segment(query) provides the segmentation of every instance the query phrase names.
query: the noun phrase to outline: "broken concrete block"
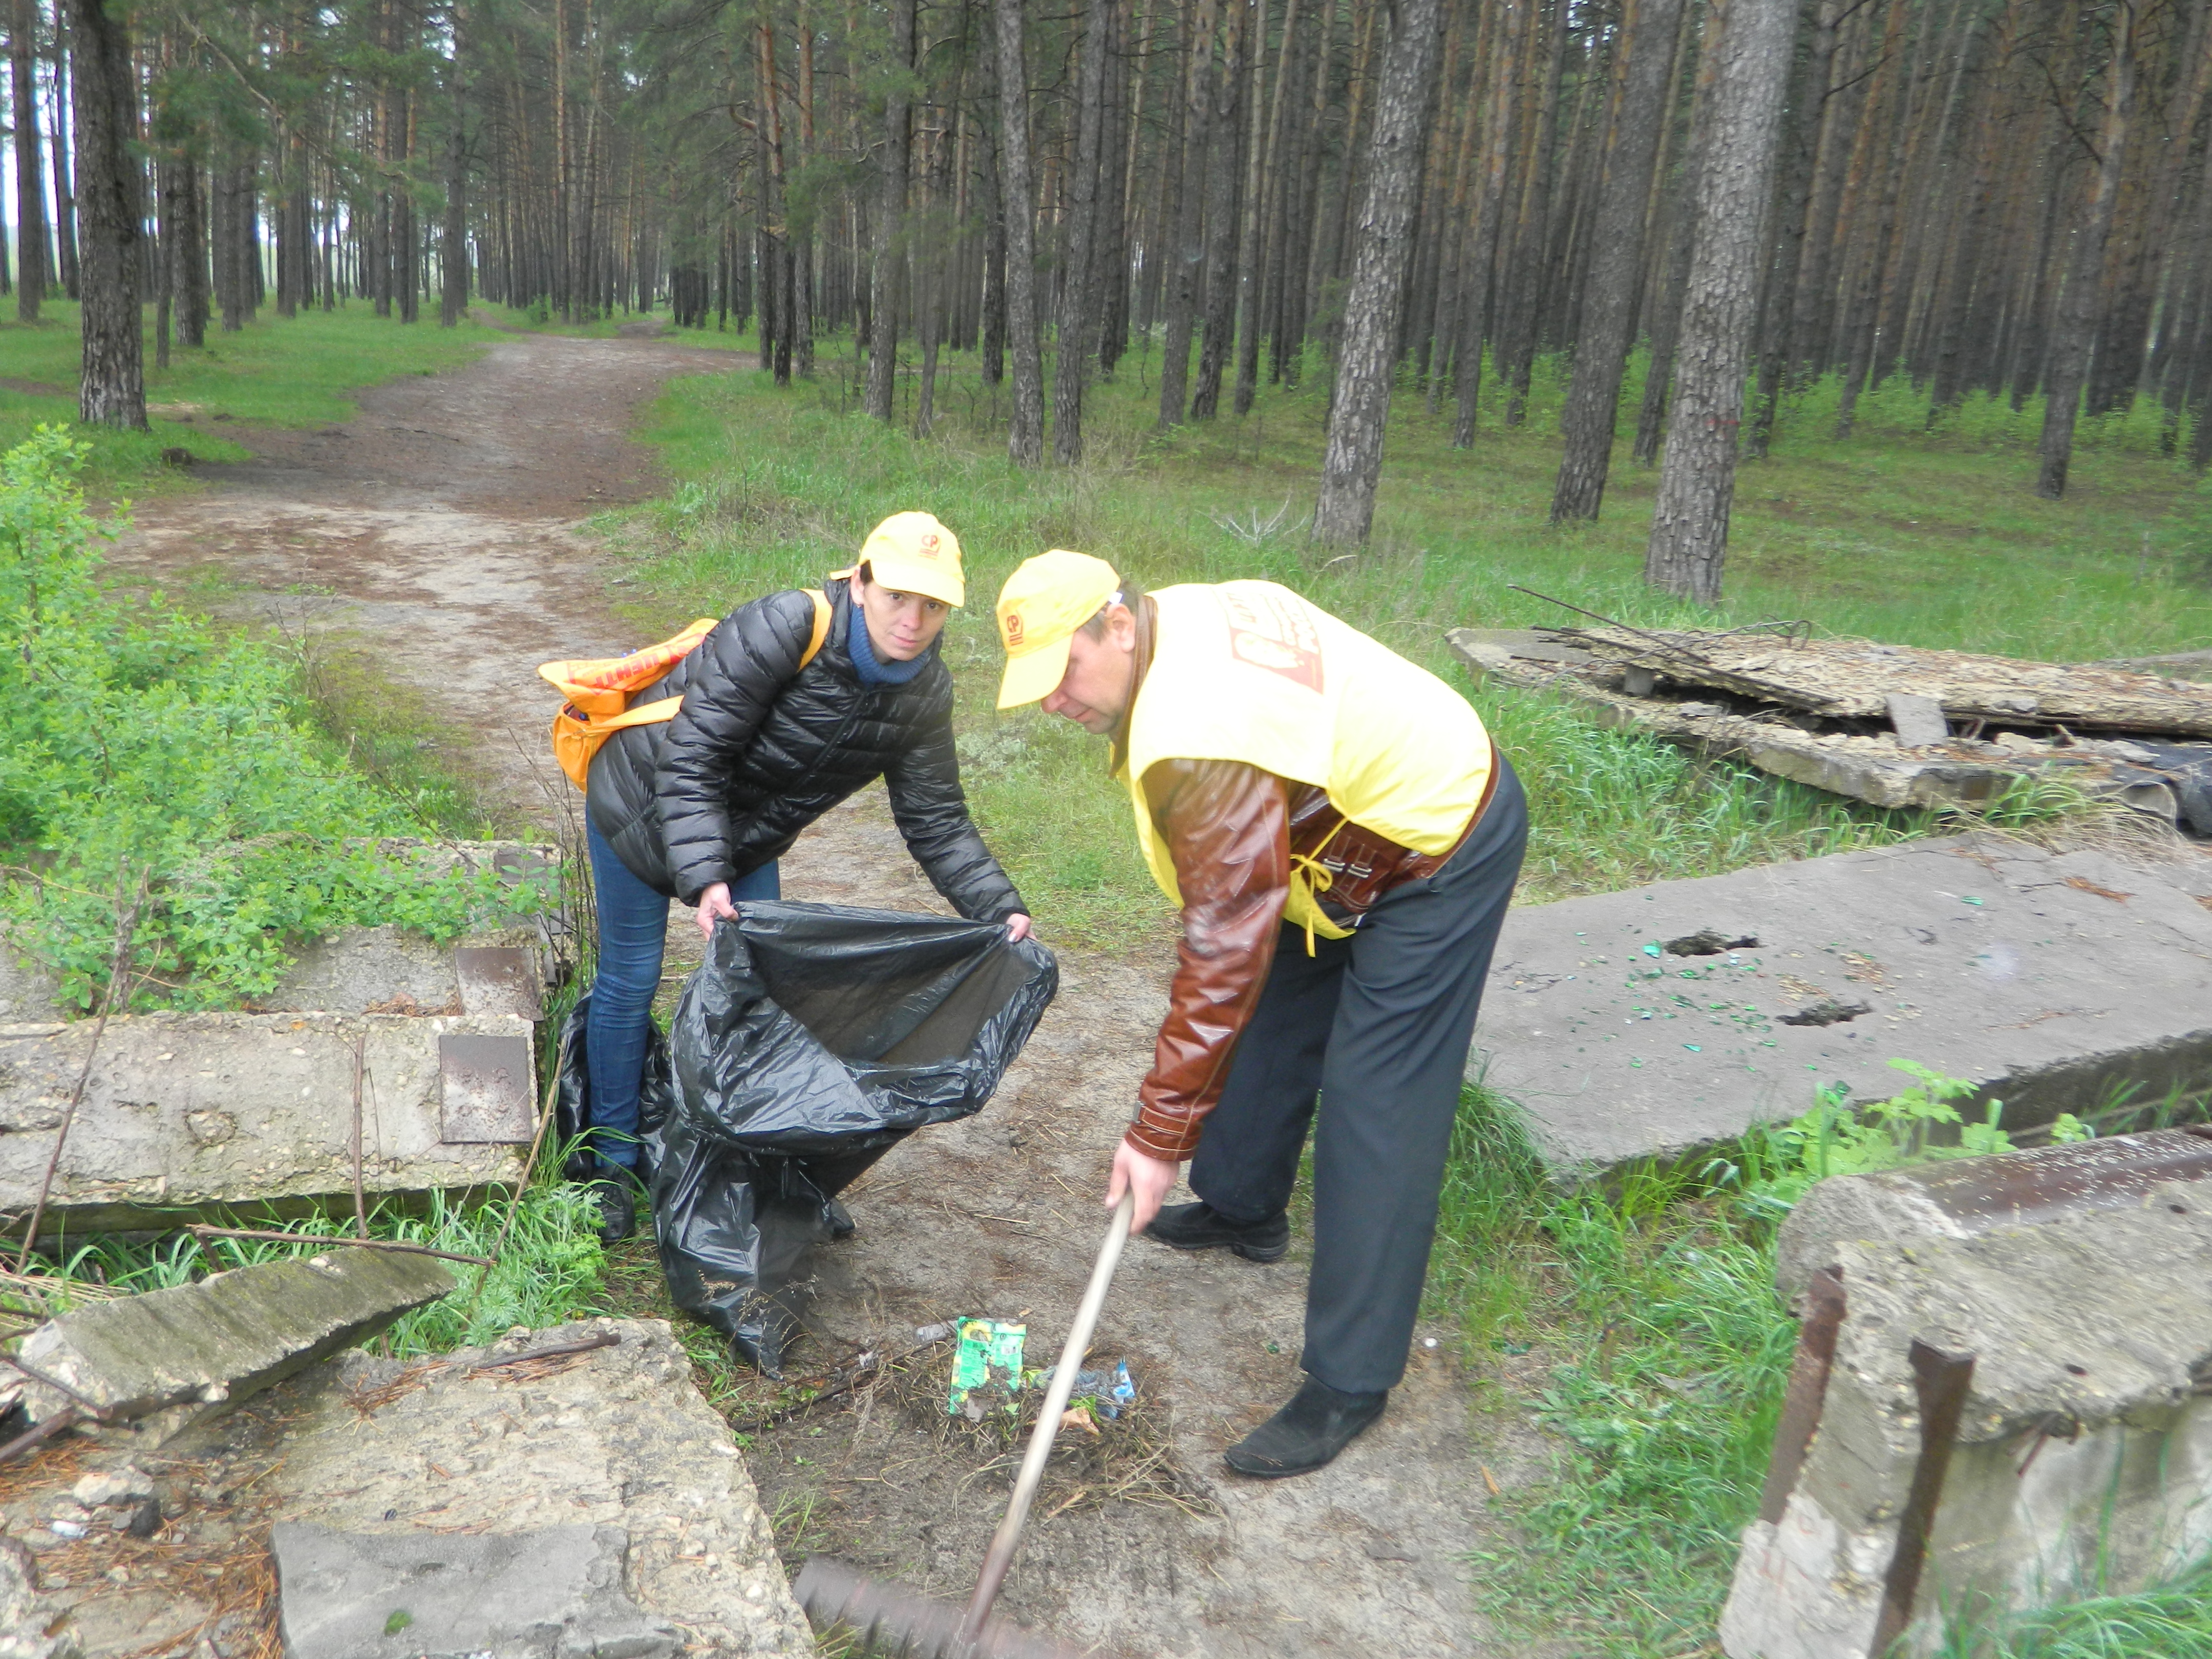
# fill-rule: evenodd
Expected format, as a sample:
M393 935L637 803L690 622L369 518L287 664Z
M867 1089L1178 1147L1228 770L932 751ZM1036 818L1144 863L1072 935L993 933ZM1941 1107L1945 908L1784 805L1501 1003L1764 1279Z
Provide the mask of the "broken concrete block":
M70 1631L55 1628L66 1623L61 1607L38 1590L36 1569L28 1549L14 1539L0 1537L0 1659L79 1659L82 1649Z
M1930 696L1892 692L1886 696L1886 712L1900 747L1909 749L1932 747L1946 743L1950 734L1941 702Z
M540 1019L551 960L536 930L515 928L476 935L462 945L440 945L388 925L350 929L307 942L276 989L254 1005L260 1012L306 1012L416 1015L460 1014Z
M621 1584L630 1539L619 1528L577 1525L488 1534L358 1534L285 1521L272 1528L270 1540L279 1584L282 1634L287 1659L386 1659L402 1651L410 1659L469 1659L491 1653L501 1659L568 1659L587 1655L660 1659L681 1650L682 1638L673 1625L643 1615Z
M727 1425L696 1389L688 1357L664 1322L598 1319L551 1331L513 1333L489 1350L466 1351L410 1367L352 1352L293 1385L283 1402L291 1420L283 1462L270 1478L283 1519L338 1533L392 1540L392 1547L440 1547L461 1536L541 1535L546 1528L616 1529L624 1539L619 1586L648 1621L682 1627L698 1652L811 1656L813 1640L785 1582L767 1521ZM483 1366L483 1363L610 1334L615 1345L519 1365ZM444 1635L422 1626L416 1640Z
M1969 1238L1838 1245L1835 1267L1814 1278L1759 1517L1746 1531L1720 1632L1729 1659L1871 1659L1891 1651L1922 1656L1940 1650L1946 1620L1975 1621L2094 1593L2124 1594L2171 1578L2212 1547L2212 1403L2197 1382L2212 1366L2212 1300L2204 1296L2204 1263L2212 1252L2212 1209L2200 1184L2165 1183L2130 1208L2084 1212Z
M371 1199L510 1185L520 1179L537 1106L530 1024L510 1018L154 1013L109 1020L50 1192L41 1237L173 1228L213 1211L264 1218L352 1206L354 1105L358 1074L364 1189ZM82 1073L94 1029L87 1023L0 1027L0 1204L19 1231L33 1206L71 1093Z
M324 1255L255 1265L178 1287L98 1303L53 1320L27 1337L19 1352L24 1364L74 1391L70 1395L28 1377L16 1377L11 1388L35 1421L83 1401L128 1420L162 1414L152 1431L165 1438L331 1353L371 1337L404 1314L442 1297L455 1283L450 1272L433 1258L398 1252L335 1249Z
M1911 1080L1887 1062L1902 1058L1975 1083L2005 1103L2004 1123L2020 1128L2098 1109L2124 1084L2149 1099L2212 1077L2212 908L2196 901L2212 860L2190 854L2168 865L2084 850L2061 854L1983 835L1932 840L1513 909L1505 920L1468 1073L1521 1105L1545 1161L1563 1176L1601 1172L1640 1157L1676 1157L1810 1110L1817 1090L1841 1081L1860 1103L1893 1097Z
M2212 1127L2200 1125L1821 1180L1812 1187L1782 1224L1778 1238L1776 1281L1784 1300L1794 1301L1818 1271L1834 1264L1838 1243L1856 1241L1903 1242L1919 1237L1967 1237L1998 1229L2034 1224L2079 1212L2139 1205L2152 1188L2170 1182L2212 1182Z

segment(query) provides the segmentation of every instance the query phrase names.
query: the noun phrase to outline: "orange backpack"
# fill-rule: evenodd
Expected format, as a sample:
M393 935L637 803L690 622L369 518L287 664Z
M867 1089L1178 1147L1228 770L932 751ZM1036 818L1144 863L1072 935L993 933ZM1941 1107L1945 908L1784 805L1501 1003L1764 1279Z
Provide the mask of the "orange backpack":
M682 696L665 697L633 708L625 707L630 695L666 676L717 624L716 619L702 617L678 635L620 658L563 660L542 664L538 672L567 699L552 725L553 749L562 771L580 790L586 787L589 764L599 747L616 732L629 727L671 720L681 707ZM823 591L809 589L815 612L811 636L799 663L802 670L815 658L825 640L833 611Z

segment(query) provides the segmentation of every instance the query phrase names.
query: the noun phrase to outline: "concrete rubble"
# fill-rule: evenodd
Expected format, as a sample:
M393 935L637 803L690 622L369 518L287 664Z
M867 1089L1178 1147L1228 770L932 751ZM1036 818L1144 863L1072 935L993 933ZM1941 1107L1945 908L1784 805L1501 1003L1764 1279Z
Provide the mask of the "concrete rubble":
M1676 1158L1811 1110L1817 1090L1841 1082L1858 1103L1893 1097L1911 1081L1887 1063L1901 1058L1974 1083L2005 1103L2003 1122L2015 1129L2100 1109L2125 1090L2144 1102L2212 1078L2212 858L2188 852L2165 861L2083 849L2057 854L1988 833L1766 866L1514 909L1505 921L1468 1073L1520 1106L1545 1161L1565 1178L1601 1172L1639 1158Z
M2212 836L2212 690L2184 678L2144 670L2163 665L2056 665L1758 629L1657 633L1607 627L1449 630L1446 641L1477 678L1571 698L1603 726L1647 732L1705 754L1731 756L1768 773L1887 807L1984 806L2027 778L2050 777Z
M486 1535L428 1534L387 1535L343 1533L285 1521L271 1529L271 1549L282 1591L281 1630L286 1659L583 1659L584 1656L663 1659L682 1650L682 1637L675 1625L647 1618L629 1597L621 1580L630 1540L622 1528L576 1524Z
M2212 1126L2197 1125L2024 1150L1996 1157L1957 1159L1817 1182L1784 1218L1778 1237L1776 1283L1785 1301L1803 1293L1815 1273L1835 1264L1835 1249L1840 1243L1873 1239L1900 1241L1920 1237L1965 1238L2087 1211L2136 1206L2152 1188L2173 1182L2212 1182Z
M0 1410L20 1401L34 1424L64 1410L96 1410L136 1425L130 1432L137 1445L155 1444L332 1353L374 1336L406 1312L436 1300L454 1287L452 1272L431 1257L400 1252L335 1249L325 1254L254 1265L166 1290L97 1302L41 1325L21 1343L9 1382L0 1389ZM148 1493L132 1489L124 1472L110 1472L82 1482L73 1495L88 1509Z
M0 951L0 1206L19 1231L43 1184L55 1137L81 1077L86 1085L47 1199L42 1236L161 1230L198 1218L273 1218L350 1206L355 1185L356 1111L360 1115L360 1182L367 1195L418 1202L430 1191L480 1190L514 1183L535 1129L538 1097L533 1034L566 948L561 917L507 915L493 905L459 945L437 945L390 927L352 929L308 943L286 978L252 1012L149 1013L110 1018L94 1053L92 1024L60 1019L38 969ZM434 875L459 861L543 884L558 873L537 850L513 843L392 843L383 850Z
M284 1462L270 1479L283 1520L365 1540L344 1575L356 1605L370 1611L392 1597L395 1565L457 1537L547 1539L554 1529L579 1559L620 1568L605 1578L650 1629L680 1628L693 1654L811 1655L812 1638L786 1585L769 1528L729 1429L691 1383L689 1358L662 1321L594 1320L551 1331L513 1333L488 1350L463 1352L412 1369L356 1352L340 1357L292 1395L302 1413L287 1435ZM287 1575L281 1589L287 1632L311 1618L335 1620L326 1564L313 1583ZM533 1618L548 1618L562 1588L542 1574L509 1572L501 1581ZM613 1345L516 1366L483 1364L606 1335ZM586 1598L577 1618L629 1619L616 1597ZM315 1559L327 1564L340 1547L329 1543ZM385 1650L331 1647L330 1655Z
M2212 1540L2212 1300L2204 1296L2204 1262L2212 1254L2212 1208L2201 1182L2154 1185L2130 1207L2079 1212L1970 1237L1838 1243L1802 1299L1804 1322L1759 1517L1746 1532L1720 1633L1729 1659L1859 1659L1937 1652L1947 1620L1977 1620L2099 1593L2123 1594L2163 1582L2201 1559Z

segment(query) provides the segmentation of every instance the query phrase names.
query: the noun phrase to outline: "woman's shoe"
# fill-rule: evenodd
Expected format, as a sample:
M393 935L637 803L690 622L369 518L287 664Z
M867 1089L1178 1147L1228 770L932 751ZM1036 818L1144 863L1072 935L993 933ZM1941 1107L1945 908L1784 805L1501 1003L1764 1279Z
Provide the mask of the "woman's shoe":
M601 1243L611 1245L629 1237L636 1229L635 1179L629 1171L618 1169L605 1170L588 1184L587 1190L598 1206Z
M1265 1479L1279 1478L1317 1469L1330 1462L1355 1437L1383 1413L1389 1390L1358 1394L1338 1390L1309 1375L1292 1400L1271 1418L1223 1454L1231 1468L1246 1475Z
M1287 1251L1290 1232L1286 1212L1257 1222L1239 1222L1221 1215L1203 1201L1161 1207L1145 1231L1146 1236L1178 1249L1193 1250L1226 1246L1234 1254L1258 1263L1279 1260Z

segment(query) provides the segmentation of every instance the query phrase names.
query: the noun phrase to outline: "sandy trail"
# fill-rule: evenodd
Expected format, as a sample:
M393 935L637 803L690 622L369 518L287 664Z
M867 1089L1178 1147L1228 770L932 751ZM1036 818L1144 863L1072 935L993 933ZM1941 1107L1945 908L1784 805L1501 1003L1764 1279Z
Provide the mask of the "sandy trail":
M597 341L520 335L466 369L370 390L354 423L315 433L235 432L258 459L204 471L213 489L144 504L117 562L165 580L217 563L234 583L232 605L374 645L392 673L481 738L470 758L495 798L550 830L560 809L542 737L553 700L533 671L546 658L610 653L640 642L614 612L581 518L659 488L649 453L623 436L637 408L672 374L720 371L733 361L641 337ZM1096 1353L1128 1356L1139 1388L1167 1404L1176 1456L1205 1514L1120 1501L1034 1522L1002 1605L1030 1626L1134 1656L1423 1656L1490 1654L1465 1558L1490 1545L1489 1482L1523 1480L1539 1455L1525 1437L1474 1449L1470 1391L1447 1342L1422 1347L1384 1419L1325 1472L1289 1482L1248 1482L1228 1473L1218 1452L1296 1388L1306 1259L1304 1239L1273 1267L1133 1243L1109 1302ZM863 1344L895 1346L914 1327L962 1314L1028 1315L1032 1356L1055 1354L1103 1225L1095 1194L1150 1054L1170 962L1158 951L1128 959L1063 951L1060 997L988 1111L902 1146L848 1195L860 1231L820 1255L817 1326ZM890 1413L823 1409L758 1435L750 1455L765 1502L811 1507L805 1539L923 1589L963 1598L1004 1497ZM814 827L784 865L787 897L941 911L872 791ZM696 942L679 909L671 939Z

